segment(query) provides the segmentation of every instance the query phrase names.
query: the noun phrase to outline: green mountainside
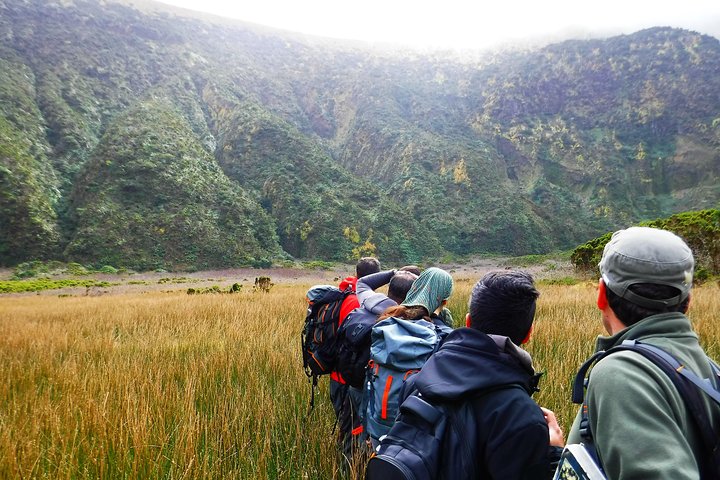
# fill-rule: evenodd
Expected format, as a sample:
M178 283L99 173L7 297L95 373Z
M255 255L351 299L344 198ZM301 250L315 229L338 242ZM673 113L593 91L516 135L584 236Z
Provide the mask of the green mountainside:
M127 264L144 268L159 268L168 264L180 268L269 263L269 258L279 253L273 222L261 207L225 176L213 158L202 148L187 121L166 98L141 102L117 117L102 138L71 195L73 234L66 248L67 255L72 258L96 258L109 265Z
M283 258L342 260L373 253L388 261L416 262L429 257L483 253L528 254L569 248L605 232L645 220L720 205L720 40L684 30L657 28L602 40L569 41L533 50L487 53L470 61L447 55L381 51L341 45L209 17L190 16L148 1L142 11L129 2L0 0L0 265L45 258L140 268L182 269L265 264Z
M664 218L643 222L638 226L643 226L668 230L681 237L693 251L695 262L694 278L701 281L720 274L720 209L705 209L707 210L683 212ZM571 261L577 270L593 273L599 275L599 264L606 244L611 240L613 232L609 232L576 247L571 255Z

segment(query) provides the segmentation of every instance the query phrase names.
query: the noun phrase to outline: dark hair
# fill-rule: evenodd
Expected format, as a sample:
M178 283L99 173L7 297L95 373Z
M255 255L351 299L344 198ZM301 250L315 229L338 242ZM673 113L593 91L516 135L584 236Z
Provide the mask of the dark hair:
M380 271L380 262L376 258L372 257L362 257L356 265L356 277L361 278L371 274L376 273Z
M685 313L689 305L689 296L678 305L668 306L661 309L654 309L638 305L627 300L612 292L609 288L605 288L607 301L610 307L618 318L626 327L634 324L650 316L662 313L677 312ZM641 296L651 299L668 299L677 296L680 292L677 288L665 285L646 283L639 283L628 286L628 289Z
M395 317L407 320L413 320L424 319L430 321L429 313L425 307L421 306L412 306L398 305L396 306L390 307L383 312L378 319L378 321L391 317Z
M388 297L393 300L398 304L405 300L407 294L417 276L409 271L398 270L389 282L388 293Z
M490 272L477 282L472 291L469 303L470 326L487 334L503 335L509 337L514 344L519 345L527 336L533 322L536 306L536 300L540 294L534 286L532 275L522 271L503 271L501 272Z
M412 273L417 276L421 275L422 270L418 266L414 265L407 265L398 269L398 271L404 271Z

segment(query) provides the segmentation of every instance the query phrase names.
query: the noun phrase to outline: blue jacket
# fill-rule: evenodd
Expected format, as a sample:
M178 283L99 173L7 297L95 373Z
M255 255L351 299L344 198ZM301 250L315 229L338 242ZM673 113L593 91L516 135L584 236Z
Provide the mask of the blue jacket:
M469 451L476 452L475 463L477 478L504 479L543 479L552 477L553 468L561 449L549 446L549 432L542 411L530 396L536 389L539 376L534 373L529 354L515 345L507 337L489 336L472 328L460 328L450 333L440 348L412 379L416 392L434 403L442 403L461 419L459 423L467 426L465 438L471 444ZM441 461L441 479L461 479L467 474L453 471L454 461ZM452 458L453 452L446 451L445 458Z

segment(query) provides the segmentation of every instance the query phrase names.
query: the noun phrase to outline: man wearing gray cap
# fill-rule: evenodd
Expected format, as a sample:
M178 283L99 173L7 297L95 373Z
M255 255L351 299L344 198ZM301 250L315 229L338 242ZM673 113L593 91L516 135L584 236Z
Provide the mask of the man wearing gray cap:
M698 479L703 461L703 441L683 398L668 375L654 363L635 351L623 350L602 357L590 374L585 398L589 431L594 442L600 464L609 479ZM644 227L633 227L615 233L605 248L599 265L601 276L598 293L597 304L602 313L603 324L609 335L597 337L596 351L608 350L627 340L634 340L660 348L674 357L682 365L702 378L713 378L713 371L686 314L690 300L694 263L692 252L682 239L668 231ZM588 431L581 433L582 410L578 415L569 434L568 443L587 443ZM708 415L707 419L716 432L720 422L719 407L701 394ZM717 377L712 382L717 386Z

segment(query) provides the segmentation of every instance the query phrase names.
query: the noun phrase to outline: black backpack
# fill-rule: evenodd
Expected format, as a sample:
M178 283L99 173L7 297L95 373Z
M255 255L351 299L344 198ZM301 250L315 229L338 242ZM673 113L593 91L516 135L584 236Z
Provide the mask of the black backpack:
M457 417L444 405L435 405L414 393L402 403L397 420L386 437L382 441L376 454L368 461L365 480L432 480L438 478L439 468L445 452L450 452L457 456L452 468L468 473L462 478L474 478L474 452L469 451L471 442L464 438L465 425L456 421Z
M308 304L307 313L301 335L301 346L304 372L313 380L311 408L314 404L314 388L317 384L317 377L331 373L335 368L337 357L337 332L340 320L340 310L343 302L347 296L353 293L352 287L343 291L336 287L329 285L316 285L308 290L306 297Z
M481 473L477 460L478 454L476 440L468 430L468 426L474 426L476 422L474 400L502 389L517 388L527 392L520 384L509 384L488 389L456 402L435 404L415 391L401 405L397 419L387 436L383 438L376 454L369 460L366 471L366 480L425 480L465 478L477 478Z
M366 369L370 356L371 335L372 327L377 321L377 317L361 309L356 309L347 316L338 332L337 370L345 381L351 386L359 389L363 387L366 374Z
M624 340L622 344L604 351L597 352L580 367L573 384L572 395L573 403L582 404L581 413L580 434L586 447L596 463L600 466L592 437L584 392L588 381L586 374L592 365L607 355L617 351L633 351L643 356L661 369L670 379L684 400L703 440L704 451L697 456L703 460L700 469L701 479L720 479L720 432L714 431L710 425L708 411L702 399L702 392L713 400L716 405L720 405L720 391L708 381L702 379L678 362L677 359L659 347L633 340ZM720 368L708 357L709 363L716 381L720 381Z

